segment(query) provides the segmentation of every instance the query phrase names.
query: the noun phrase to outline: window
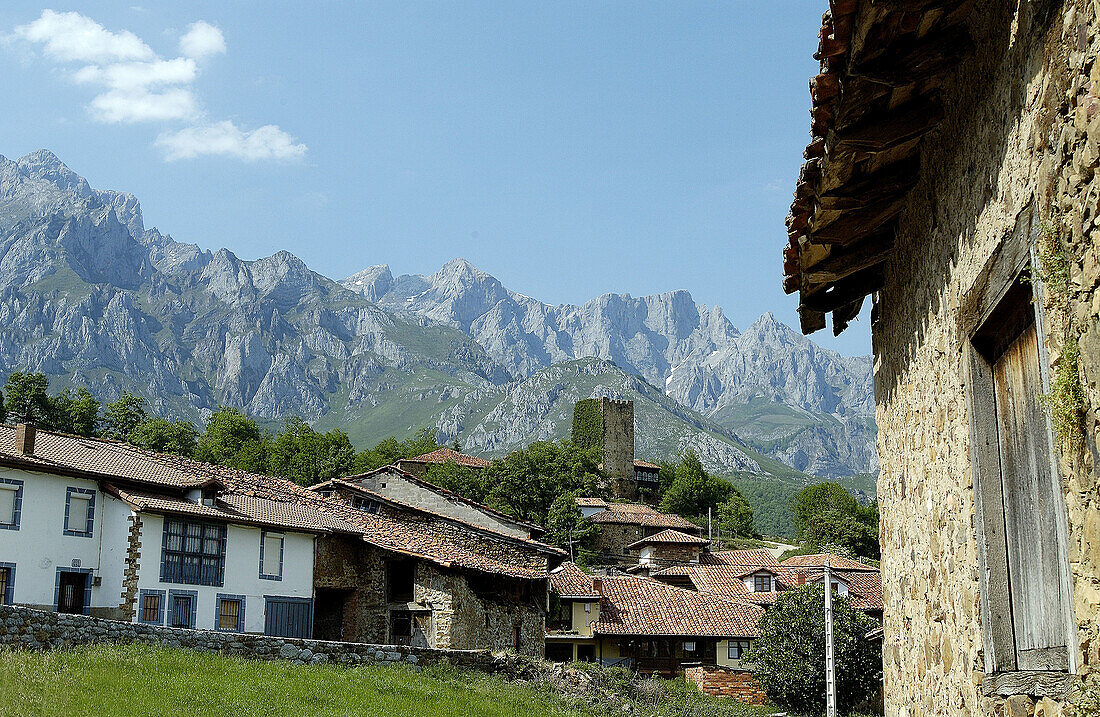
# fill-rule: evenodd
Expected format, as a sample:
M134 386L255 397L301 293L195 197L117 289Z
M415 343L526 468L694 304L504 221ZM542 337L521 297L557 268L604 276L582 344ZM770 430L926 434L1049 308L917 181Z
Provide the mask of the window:
M754 592L772 592L772 576L767 574L758 574L753 576L754 586Z
M147 624L159 625L163 624L165 596L165 591L161 590L141 590L139 593L138 606L138 616L139 622Z
M282 580L283 562L284 538L282 534L261 531L259 575L260 579L275 580Z
M396 610L391 612L390 617L390 625L391 639L394 644L410 644L413 632L413 618L411 612L402 610Z
M372 514L376 514L380 512L381 504L377 501L358 497L354 497L352 503L355 508Z
M197 591L190 591L170 590L168 598L168 627L193 629L195 625Z
M987 673L1074 671L1075 635L1068 561L1065 506L1048 419L1037 399L1048 391L1047 363L1041 338L1042 301L1033 301L1033 286L1042 291L1039 280L1026 281L1022 271L1028 257L1027 249L1013 249L1009 238L991 260L995 269L982 275L1017 277L996 287L991 283L974 287L964 302L977 308L992 307L983 314L973 309L974 318L962 327L971 338L967 356L970 364L969 403L971 458L973 468L979 552L983 624ZM996 267L1010 259L1021 268Z
M415 563L409 560L387 562L387 597L389 602L412 602L414 597L414 585Z
M685 641L683 644L683 652L686 654L691 654L695 653L697 645L695 641Z
M223 585L226 541L226 526L222 524L210 524L166 518L164 523L161 582L218 586Z
M64 536L91 537L93 530L95 495L95 489L68 487L66 493L66 504L64 530Z
M244 615L245 597L241 595L227 595L219 594L216 601L217 611L215 618L215 629L219 631L234 632L244 632Z
M23 481L8 479L0 477L0 529L18 530L20 522L22 497L23 493Z
M15 563L0 563L0 604L11 605L14 601L14 593Z
M740 660L743 654L748 651L751 642L747 640L730 640L728 643L728 659L733 660Z

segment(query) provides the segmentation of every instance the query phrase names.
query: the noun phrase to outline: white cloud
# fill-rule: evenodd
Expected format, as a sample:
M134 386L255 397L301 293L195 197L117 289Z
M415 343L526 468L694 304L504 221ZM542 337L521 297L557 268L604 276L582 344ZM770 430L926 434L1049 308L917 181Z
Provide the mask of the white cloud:
M98 94L89 102L88 109L93 120L109 123L168 123L186 121L190 126L162 131L156 141L168 160L214 155L234 157L246 160L287 159L304 156L308 148L272 123L253 130L242 130L230 121L213 122L207 119L192 88L199 75L199 60L227 51L224 35L219 28L202 20L191 23L179 40L180 57L165 59L159 56L139 37L128 31L111 32L90 18L75 12L44 10L38 19L15 28L11 37L41 47L44 55L60 64L78 63L82 66L71 72L72 79L81 84L96 87Z
M216 155L234 157L247 160L278 159L291 159L303 156L307 150L306 144L296 143L292 136L274 125L266 125L250 131L241 130L231 120L216 123L189 127L175 132L165 132L158 137L156 144L163 149L167 160L187 159L205 155Z
M30 42L43 44L45 53L59 61L68 62L73 61L98 63L118 61L151 59L155 55L150 47L134 34L128 31L113 33L91 19L76 12L66 12L60 13L46 9L36 21L15 28L15 35Z
M215 54L224 54L227 48L224 37L219 28L203 21L198 21L189 25L187 33L182 36L179 42L180 52L187 57L196 59Z

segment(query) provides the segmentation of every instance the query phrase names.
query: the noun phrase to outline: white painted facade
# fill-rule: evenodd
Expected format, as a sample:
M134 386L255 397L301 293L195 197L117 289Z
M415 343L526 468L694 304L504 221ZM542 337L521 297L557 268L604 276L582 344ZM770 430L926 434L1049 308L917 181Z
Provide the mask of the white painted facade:
M132 511L131 506L99 489L96 481L0 467L0 491L21 490L17 528L3 525L10 518L0 514L0 569L15 567L11 603L53 610L58 608L58 569L88 571L85 613L115 619L125 619L127 612L124 584ZM196 593L194 628L215 629L219 594L242 598L244 610L243 631L263 633L267 597L312 600L315 535L234 524L227 525L222 585L212 586L163 582L161 572L165 517L143 511L141 522L135 621L142 621L142 591L163 591L159 624L167 624L167 601L173 590ZM66 500L70 493L93 496L90 536L66 535ZM265 533L282 540L281 557L264 561L265 578L260 577L261 540ZM11 504L12 494L0 494L0 507ZM269 546L278 546L278 541L268 540Z
M231 524L227 527L223 585L211 586L161 581L162 548L164 537L164 516L142 513L141 552L139 560L138 611L135 621L141 621L141 591L163 591L164 599L168 599L172 591L194 591L197 598L194 627L198 629L215 629L219 595L242 597L244 602L244 632L264 632L266 597L312 599L313 591L314 537L310 534L272 530L268 531L255 527ZM281 571L265 558L264 572L269 578L260 578L260 560L261 540L264 533L283 538ZM167 624L167 610L161 609L161 624Z
M14 588L12 602L47 609L56 609L58 569L91 570L90 603L86 612L104 616L112 616L106 611L118 609L122 601L122 584L126 553L129 507L99 490L95 481L0 467L0 490L11 490L14 481L22 487L18 529L0 529L0 563L14 564ZM91 491L93 498L91 536L66 535L65 516L66 498L70 488Z

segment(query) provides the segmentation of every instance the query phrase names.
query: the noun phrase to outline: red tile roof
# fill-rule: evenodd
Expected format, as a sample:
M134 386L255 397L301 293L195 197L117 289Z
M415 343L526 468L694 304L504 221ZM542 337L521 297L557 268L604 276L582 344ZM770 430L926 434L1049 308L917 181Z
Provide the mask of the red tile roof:
M599 595L593 584L593 577L580 569L575 563L567 562L550 572L549 580L552 588L565 598L598 599Z
M193 502L180 497L160 495L118 488L105 484L104 489L115 495L139 512L189 516L227 522L248 524L278 529L323 533L348 528L338 520L305 506L253 497L230 494L219 495L213 506Z
M434 451L411 458L403 459L399 462L442 464L449 461L463 467L476 468L484 468L490 465L490 461L480 458L460 453L450 448L440 448Z
M780 564L768 549L745 549L741 550L718 551L707 554L706 561L711 564L739 567L749 569L761 566L770 567L775 567Z
M829 560L831 568L835 570L860 570L878 572L876 567L833 554L823 553L819 554L793 556L784 560L781 564L788 567L824 567L825 561Z
M609 505L607 501L599 498L587 497L578 497L576 500L576 504L580 507L605 507Z
M761 607L715 595L697 592L664 584L652 579L632 576L608 576L603 578L600 616L594 627L595 634L612 635L666 636L688 636L734 638L749 638L758 636L758 622L763 612Z
M693 545L700 546L707 545L711 542L704 538L693 535L689 535L679 531L670 529L666 529L655 534L637 541L625 547L633 549L649 544L670 544Z
M661 512L647 505L623 503L609 503L605 509L591 516L587 519L595 523L637 525L646 527L669 528L700 533L702 528L681 517Z
M660 470L660 465L649 462L635 459L633 462L634 467L638 468L656 470Z

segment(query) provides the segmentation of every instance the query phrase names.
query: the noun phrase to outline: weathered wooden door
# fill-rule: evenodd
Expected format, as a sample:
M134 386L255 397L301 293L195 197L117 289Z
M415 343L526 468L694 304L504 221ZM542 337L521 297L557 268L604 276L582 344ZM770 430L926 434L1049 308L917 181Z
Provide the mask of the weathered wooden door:
M1040 371L1040 356L1035 324L1031 323L992 364L1002 483L1012 625L1016 646L1017 670L1065 670L1068 665L1067 649L1066 596L1060 568L1063 557L1058 554L1059 541L1053 537L1057 526L1057 502L1063 499L1055 488L1046 418L1039 400L1043 392Z

